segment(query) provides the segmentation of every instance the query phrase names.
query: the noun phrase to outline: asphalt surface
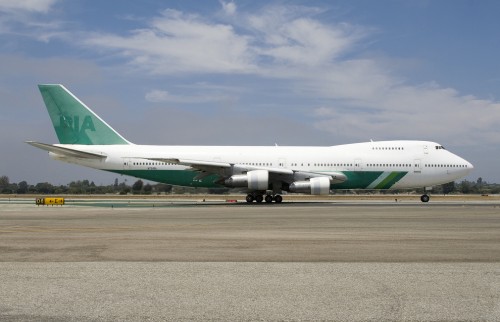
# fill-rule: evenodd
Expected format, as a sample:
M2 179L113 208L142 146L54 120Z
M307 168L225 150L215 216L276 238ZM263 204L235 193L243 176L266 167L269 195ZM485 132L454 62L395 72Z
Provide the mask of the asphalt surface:
M69 203L62 207L37 207L30 202L4 201L0 205L0 321L15 321L214 320L241 321L268 320L341 320L372 321L500 320L500 205L496 203L462 202L428 204L384 202L302 203L254 206L218 203L96 200Z

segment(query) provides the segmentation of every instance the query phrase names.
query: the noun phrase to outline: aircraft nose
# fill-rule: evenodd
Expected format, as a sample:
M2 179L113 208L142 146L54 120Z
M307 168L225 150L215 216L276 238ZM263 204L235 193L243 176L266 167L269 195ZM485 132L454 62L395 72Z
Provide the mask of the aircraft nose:
M474 168L474 166L469 162L467 162L467 167L469 170L469 172L473 170Z
M461 160L465 163L466 167L466 173L467 173L471 172L474 168L474 167L471 163L464 159Z

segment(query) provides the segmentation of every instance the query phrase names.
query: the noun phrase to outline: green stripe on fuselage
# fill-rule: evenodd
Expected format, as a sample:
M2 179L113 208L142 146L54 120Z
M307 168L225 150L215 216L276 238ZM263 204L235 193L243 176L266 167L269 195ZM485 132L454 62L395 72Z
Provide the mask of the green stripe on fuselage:
M399 174L396 172L391 172L387 177L378 184L376 185L375 189L386 189L391 187L394 182L394 178Z
M367 188L370 184L382 175L384 173L381 171L342 171L343 174L346 175L347 179L345 182L337 184L332 184L332 189L363 189Z
M220 178L218 175L212 175L199 179L195 179L199 174L199 172L186 170L113 170L112 172L135 177L168 184L182 186L211 188L224 186L216 183ZM343 174L347 176L347 180L342 183L332 185L331 189L365 189L377 179L385 173L381 171L344 171ZM372 189L389 189L408 173L406 172L391 172L384 180L378 184Z
M211 188L218 187L223 187L222 185L214 183L220 179L220 177L216 175L210 175L201 179L195 179L199 174L199 172L187 170L112 170L112 172L135 177L163 183L180 186L199 187Z
M376 189L389 189L394 185L408 173L406 172L392 172L389 176L378 185L377 185Z

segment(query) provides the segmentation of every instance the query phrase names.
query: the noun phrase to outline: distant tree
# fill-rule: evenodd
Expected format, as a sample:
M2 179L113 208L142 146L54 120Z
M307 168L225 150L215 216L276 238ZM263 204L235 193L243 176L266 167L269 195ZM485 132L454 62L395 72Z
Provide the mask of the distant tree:
M82 181L78 180L79 181L74 181L70 182L68 186L69 186L68 193L73 194L81 194L86 192L86 190L83 184L82 185Z
M143 181L139 179L132 185L132 192L135 194L139 194L141 191L143 187Z
M442 190L443 194L448 194L455 191L455 182L453 181L442 185Z
M47 182L42 182L44 183L37 183L35 186L35 188L38 193L45 194L49 194L54 193L55 190L53 185Z
M154 185L154 190L157 192L163 192L168 193L172 191L172 186L167 184L161 183Z
M16 193L18 189L18 184L16 183L10 183L8 187L7 188L9 194Z
M59 185L61 186L54 187L54 193L61 194L67 194L69 191L69 187L66 185Z
M129 187L125 185L123 185L120 192L120 195L124 195L128 194L131 190L130 187Z
M123 195L129 193L131 190L129 186L124 182L120 183L119 182L118 188L114 191L117 192L118 192Z
M88 193L91 194L95 194L96 192L96 186L94 182L92 182L94 181L90 182L89 186L89 190Z
M148 195L152 193L153 188L151 184L150 186L149 182L148 184L144 185L143 189L145 194L149 194Z
M28 192L29 186L27 182L26 181L22 181L18 183L18 188L16 192L19 194L26 194Z
M464 180L460 183L459 190L460 192L464 194L466 194L471 193L473 189L472 188L471 182L467 181L468 180Z
M29 185L28 189L28 193L33 193L31 194L36 193L37 193L36 187L33 185Z
M9 178L8 177L4 175L5 176L0 176L0 190L1 190L8 187L10 182Z
M190 187L180 186L174 186L176 187L172 187L171 193L176 194L182 194L191 193L191 191Z

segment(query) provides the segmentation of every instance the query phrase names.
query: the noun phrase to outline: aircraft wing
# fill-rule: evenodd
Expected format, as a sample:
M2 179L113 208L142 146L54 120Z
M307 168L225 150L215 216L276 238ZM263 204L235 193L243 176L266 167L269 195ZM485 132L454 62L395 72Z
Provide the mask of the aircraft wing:
M199 179L212 174L218 175L224 178L230 177L231 175L243 173L255 170L267 170L271 176L278 180L290 183L298 179L297 178L329 177L332 183L339 183L343 182L347 179L345 175L339 172L331 173L319 173L294 170L287 168L283 168L260 166L253 166L241 164L235 164L224 162L195 160L171 158L147 158L151 160L188 166L201 172L197 178Z
M209 161L195 160L184 159L172 158L148 158L148 160L152 160L157 161L170 163L182 165L189 166L196 169L196 168L201 167L210 167L220 169L227 168L231 168L232 164L224 162Z
M171 163L188 166L194 169L215 173L218 173L222 170L229 169L229 170L233 169L242 172L250 171L255 170L267 170L272 173L287 174L293 174L293 170L281 168L277 168L260 166L253 166L223 162L214 161L192 160L187 159L167 158L147 158L150 160Z
M68 157L88 159L99 159L97 160L103 159L108 157L105 155L89 152L87 152L75 149L48 144L32 141L27 141L25 142L33 146L52 153L63 156Z

